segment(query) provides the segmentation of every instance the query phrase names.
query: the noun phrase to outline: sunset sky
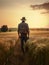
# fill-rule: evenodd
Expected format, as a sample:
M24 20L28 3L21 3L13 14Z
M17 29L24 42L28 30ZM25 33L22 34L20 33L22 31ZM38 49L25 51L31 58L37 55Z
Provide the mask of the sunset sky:
M20 20L22 17L26 17L27 21L26 19L26 23L28 23L30 28L49 28L49 1L47 0L0 0L0 27L3 25L8 25L8 27L18 27L18 24L22 21Z

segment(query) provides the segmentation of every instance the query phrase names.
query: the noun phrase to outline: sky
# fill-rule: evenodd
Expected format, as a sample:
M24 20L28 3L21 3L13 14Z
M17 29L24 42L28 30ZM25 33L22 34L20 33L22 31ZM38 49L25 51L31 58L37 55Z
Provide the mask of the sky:
M49 28L49 1L47 0L0 0L0 27L3 25L8 25L8 27L16 27L17 28L19 23L21 22L21 18L24 17L26 17L26 23L28 23L29 27L32 28Z

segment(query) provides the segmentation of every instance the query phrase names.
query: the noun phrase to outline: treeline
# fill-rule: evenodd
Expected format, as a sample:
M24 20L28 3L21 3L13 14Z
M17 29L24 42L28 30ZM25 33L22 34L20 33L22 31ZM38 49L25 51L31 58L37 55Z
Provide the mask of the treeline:
M3 25L2 27L1 25L0 32L8 32L17 31L17 28L8 28L8 26L7 25ZM35 31L49 31L49 28L30 28L30 30Z
M17 28L8 28L8 26L7 25L3 25L2 27L1 25L0 32L8 32L17 31Z
M49 31L49 28L30 28L30 30L37 31Z

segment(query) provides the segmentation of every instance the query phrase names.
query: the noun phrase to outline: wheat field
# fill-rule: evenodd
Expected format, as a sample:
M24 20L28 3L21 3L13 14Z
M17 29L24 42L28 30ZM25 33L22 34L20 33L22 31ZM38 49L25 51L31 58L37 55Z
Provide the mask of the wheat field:
M25 43L24 48L26 52L25 53L25 54L22 53L20 39L18 39L18 36L17 32L12 32L0 33L0 65L49 65L49 30L48 32L46 31L42 32L44 31L40 32L42 31L37 32L39 31L30 31L30 36L29 40Z

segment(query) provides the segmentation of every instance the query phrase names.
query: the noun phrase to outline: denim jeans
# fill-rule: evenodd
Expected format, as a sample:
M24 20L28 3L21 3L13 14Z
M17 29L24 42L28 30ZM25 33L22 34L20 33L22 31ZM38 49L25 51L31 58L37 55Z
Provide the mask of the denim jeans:
M21 49L24 54L25 50L24 52L24 46L27 41L27 35L23 34L22 33L20 40L21 38Z

